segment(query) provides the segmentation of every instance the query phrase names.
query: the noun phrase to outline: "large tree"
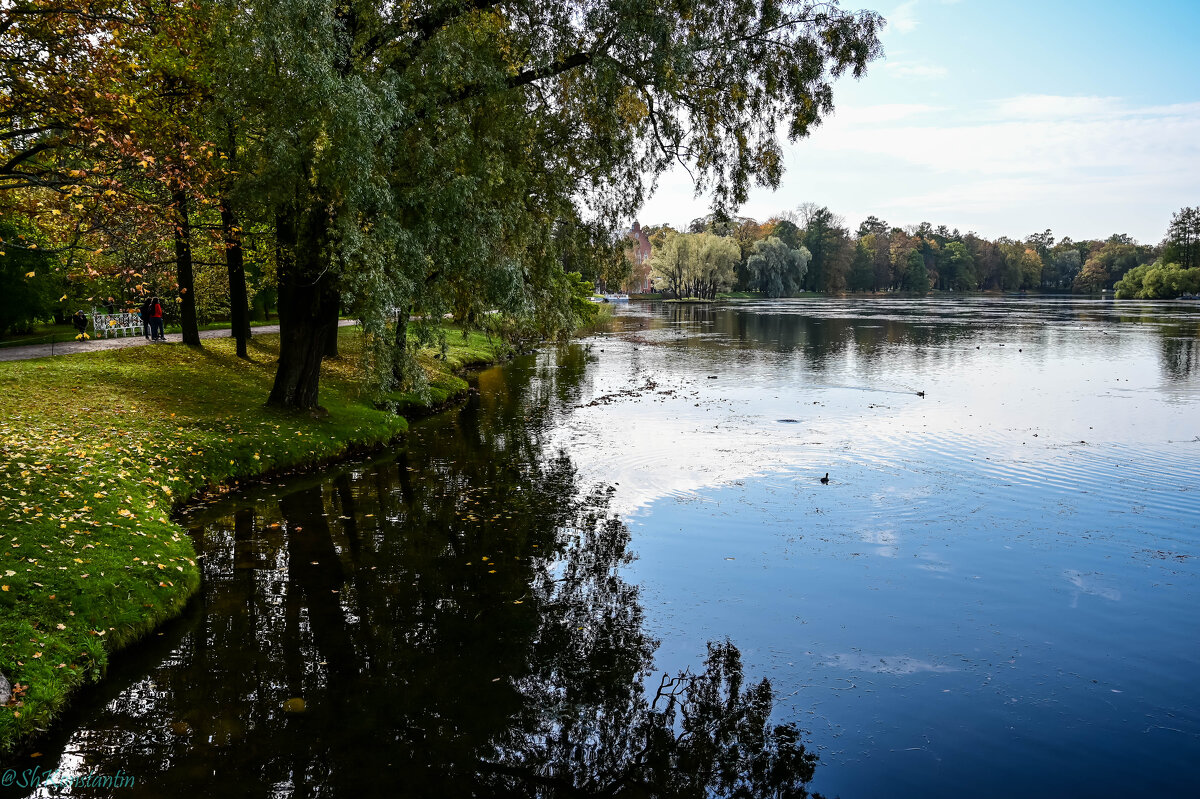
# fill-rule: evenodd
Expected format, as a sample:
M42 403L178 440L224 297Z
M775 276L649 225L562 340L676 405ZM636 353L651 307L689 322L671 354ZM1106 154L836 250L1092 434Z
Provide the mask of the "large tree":
M925 259L919 249L912 249L906 259L906 266L901 285L905 291L923 294L928 293L930 284Z
M772 298L797 295L802 289L803 281L811 255L804 247L791 248L779 238L773 236L753 244L747 263L750 288Z
M800 138L832 108L831 78L848 70L858 76L880 51L878 15L844 11L832 2L552 2L475 0L392 6L356 1L337 6L305 0L248 0L240 34L252 62L240 71L261 112L255 123L263 129L249 178L273 208L282 252L279 274L282 352L271 402L292 408L316 405L323 342L339 309L350 309L377 332L395 313L454 311L467 319L493 307L535 320L564 323L568 291L555 232L566 222L598 220L611 226L642 198L646 181L680 160L691 165L700 187L712 190L720 211L740 204L752 184L776 185L782 172L777 130Z
M1168 231L1164 256L1165 263L1177 263L1184 269L1200 266L1200 207L1185 207L1172 216Z
M1129 236L1122 234L1115 234L1091 251L1074 283L1075 291L1094 292L1111 287L1134 267L1151 262L1154 258L1154 249L1137 243Z
M714 299L718 291L730 289L735 279L735 270L740 258L740 249L733 237L723 237L708 233L678 234L666 238L662 246L654 251L648 262L656 282L677 298Z
M802 242L811 255L804 286L811 291L837 292L846 286L846 277L853 255L853 250L842 218L832 212L829 208L806 202L800 209L804 230Z
M949 241L939 250L939 280L941 288L962 291L974 289L978 283L973 269L974 260L965 244L959 241Z
M270 403L299 409L317 406L321 365L344 312L362 318L379 374L411 357L406 347L410 317L421 327L449 312L469 325L496 309L545 336L572 325L572 271L602 274L579 261L604 256L604 247L580 247L581 240L602 244L663 171L678 163L692 170L698 190L712 191L715 216L726 220L754 184L777 187L782 171L779 137L803 138L833 107L832 80L847 71L858 77L880 53L878 14L843 10L836 2L761 0L425 0L400 5L348 0L10 0L0 30L4 82L0 112L0 189L34 191L80 216L79 232L94 237L117 218L167 241L157 249L173 253L183 285L201 230L227 254L235 329L244 330L241 258L244 228L264 231L273 246L283 344ZM99 249L120 247L114 234Z
M194 269L197 246L192 231L205 228L205 184L213 172L204 127L211 57L208 49L213 4L197 3L186 7L175 0L16 0L7 4L0 26L0 51L5 55L0 98L0 188L5 206L19 208L33 215L49 213L71 223L58 225L58 247L79 256L91 250L87 263L88 273L98 272L97 263L107 261L124 304L150 291L178 298L185 343L199 345ZM147 257L139 264L124 257L134 239ZM147 279L166 261L171 262L173 275Z
M1144 264L1133 268L1119 281L1115 284L1115 298L1120 299L1134 298L1139 299L1172 299L1184 294L1194 294L1200 292L1200 267L1184 268L1174 263L1164 263L1160 260L1152 264Z

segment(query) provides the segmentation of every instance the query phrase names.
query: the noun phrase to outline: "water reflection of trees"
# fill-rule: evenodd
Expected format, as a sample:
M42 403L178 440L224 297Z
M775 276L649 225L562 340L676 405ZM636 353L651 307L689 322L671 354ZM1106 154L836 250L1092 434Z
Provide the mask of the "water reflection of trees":
M91 717L69 744L91 768L136 774L144 794L483 796L804 796L816 763L793 726L772 726L770 683L745 684L739 653L731 643L712 645L703 668L659 682L652 674L655 643L646 633L637 588L622 579L620 568L629 561L630 530L607 510L610 491L581 492L573 466L565 456L545 457L537 440L545 418L584 371L568 362L533 367L536 375L494 386L463 409L419 427L405 452L334 476L265 488L200 524L205 558L205 612L166 660Z
M1187 381L1194 375L1200 372L1200 324L1179 323L1160 326L1159 331L1160 337L1159 344L1160 363L1164 377L1173 381Z
M753 351L801 354L805 368L818 373L841 367L852 354L856 368L863 373L893 365L897 356L918 361L926 368L951 369L965 364L976 344L994 344L998 335L1018 340L1035 354L1061 352L1083 345L1117 359L1129 350L1129 342L1120 336L1094 335L1081 341L1081 329L1098 334L1121 324L1151 325L1161 334L1160 364L1167 380L1186 380L1200 365L1200 321L1191 309L1164 303L1117 303L1066 298L1010 300L981 298L955 303L948 300L907 300L895 299L870 301L815 299L761 303L745 306L663 305L660 315L638 319L649 327L668 327L721 334L720 347L739 346ZM681 337L672 346L709 350L718 345L706 337Z

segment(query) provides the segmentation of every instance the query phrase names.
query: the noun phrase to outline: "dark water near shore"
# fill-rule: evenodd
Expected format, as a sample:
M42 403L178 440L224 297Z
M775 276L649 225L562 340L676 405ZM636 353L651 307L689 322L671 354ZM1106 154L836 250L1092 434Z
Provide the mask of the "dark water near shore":
M833 797L1200 796L1200 568L1200 309L1184 303L1122 303L1030 298L957 302L814 300L621 308L613 333L483 372L467 405L417 424L405 445L378 458L254 488L188 515L206 568L204 593L189 615L119 664L29 762L45 771L135 775L136 786L118 791L44 789L43 795L515 796L699 794L726 786L708 766L724 757L754 796L808 778L808 765L791 747L791 723L819 759L809 787ZM662 674L691 676L660 691Z

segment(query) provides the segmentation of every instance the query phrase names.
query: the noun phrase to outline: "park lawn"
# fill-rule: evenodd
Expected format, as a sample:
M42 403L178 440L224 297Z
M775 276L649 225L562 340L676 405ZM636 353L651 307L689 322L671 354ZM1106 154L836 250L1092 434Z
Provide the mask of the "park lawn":
M265 407L278 353L278 335L252 338L249 362L235 357L233 339L207 339L202 350L179 345L155 345L0 364L0 670L16 687L15 699L0 710L0 752L6 752L48 726L74 689L102 677L110 655L179 613L200 585L192 539L171 518L172 511L199 493L271 472L309 466L390 441L407 429L406 419L369 403L356 363L362 345L357 328L341 329L341 357L327 362L322 372L321 403L328 413L285 413ZM467 388L452 370L495 360L503 353L479 333L465 340L455 331L444 357L425 351L418 356L433 384ZM414 412L431 404L431 397L413 397L407 407Z

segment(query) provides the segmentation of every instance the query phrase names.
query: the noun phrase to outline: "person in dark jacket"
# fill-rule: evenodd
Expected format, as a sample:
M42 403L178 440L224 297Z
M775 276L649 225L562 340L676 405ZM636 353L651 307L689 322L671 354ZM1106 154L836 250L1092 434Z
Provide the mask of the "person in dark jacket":
M142 304L139 311L139 315L143 325L143 334L146 339L150 340L152 335L151 314L152 302L152 298L147 298Z
M163 314L163 310L159 297L153 297L151 301L150 312L152 340L161 341L165 341Z
M78 336L85 334L88 322L87 318L83 310L78 310L76 314L71 319L73 325L77 331Z

